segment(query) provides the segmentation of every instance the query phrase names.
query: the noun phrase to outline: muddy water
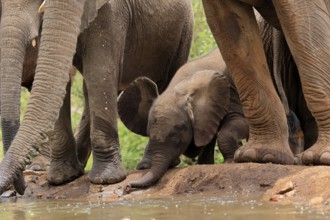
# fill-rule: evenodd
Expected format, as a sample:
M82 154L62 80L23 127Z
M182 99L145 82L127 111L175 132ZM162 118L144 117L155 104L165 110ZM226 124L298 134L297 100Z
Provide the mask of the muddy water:
M199 196L194 195L157 200L129 201L105 202L101 199L92 201L76 200L40 200L36 201L20 200L15 201L2 199L0 205L0 219L5 220L9 219L28 220L32 219L63 220L68 219L72 220L77 219L117 219L121 220L158 219L171 219L190 220L195 219L199 220L204 219L239 219L250 220L279 219L283 220L296 219L330 219L330 212L325 212L321 209L314 209L306 208L295 205L282 205L245 198L240 199L227 197L223 198Z

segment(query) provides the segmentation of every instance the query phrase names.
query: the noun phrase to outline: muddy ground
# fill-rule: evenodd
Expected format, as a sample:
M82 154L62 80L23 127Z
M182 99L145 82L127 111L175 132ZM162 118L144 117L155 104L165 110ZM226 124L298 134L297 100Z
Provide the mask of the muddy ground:
M297 203L312 206L321 206L327 208L330 212L330 167L320 166L290 166L267 164L241 163L243 164L200 165L196 165L183 168L177 168L169 170L166 174L157 184L150 188L141 190L134 190L126 195L123 190L129 181L135 179L140 178L144 172L140 171L131 171L128 176L123 182L112 185L96 185L90 184L87 178L87 173L83 176L72 182L61 186L52 186L48 185L44 172L39 172L25 171L25 178L28 184L25 194L22 198L45 199L78 198L78 197L101 198L106 201L114 201L120 199L132 199L159 198L178 195L202 193L222 196L226 195L235 196L245 196L258 197L265 201L280 203Z

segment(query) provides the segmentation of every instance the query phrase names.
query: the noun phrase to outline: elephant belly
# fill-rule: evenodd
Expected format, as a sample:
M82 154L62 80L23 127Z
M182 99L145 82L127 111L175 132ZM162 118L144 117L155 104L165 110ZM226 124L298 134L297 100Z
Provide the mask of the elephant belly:
M192 25L190 10L188 8L190 2L183 0L168 0L157 2L151 1L143 8L138 7L141 12L139 16L130 18L130 23L135 26L129 26L127 33L123 63L123 71L120 80L120 90L126 88L131 81L140 76L147 76L159 85L163 83L167 84L181 64L179 66L179 59L184 56L182 53L188 54L189 48L183 48L182 44L186 44L186 41L190 41L189 36ZM138 0L134 4L145 4L145 1ZM181 57L177 56L181 53ZM188 19L182 19L184 17Z
M122 74L120 78L120 84L119 88L122 92L134 79L141 76L145 76L153 80L158 85L164 83L168 80L169 70L169 65L171 56L169 50L161 53L155 51L151 52L148 54L142 54L136 55L130 54L126 54L124 60L124 65Z

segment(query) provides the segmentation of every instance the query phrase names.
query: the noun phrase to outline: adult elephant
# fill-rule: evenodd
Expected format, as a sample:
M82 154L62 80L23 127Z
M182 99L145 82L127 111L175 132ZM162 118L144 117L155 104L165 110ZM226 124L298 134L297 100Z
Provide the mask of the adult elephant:
M192 34L192 11L191 2L187 0L165 0L156 2L143 0L132 1L98 0L46 0L38 61L31 95L24 119L13 142L0 166L0 194L15 179L38 147L49 137L51 141L56 141L59 145L52 145L50 169L48 173L48 180L54 184L60 184L71 180L82 174L83 168L76 157L76 144L68 123L60 123L67 114L70 104L66 89L69 79L68 71L72 63L84 74L86 100L85 104L86 126L83 144L91 143L94 159L93 166L89 174L89 179L94 183L113 183L123 180L126 176L126 172L122 165L119 147L117 128L117 93L138 76L146 75L153 79L163 90L174 73L187 60ZM23 22L22 29L18 28L18 33L31 33L29 30L31 19L21 19L27 10L23 6L30 7L34 1L22 0L8 1L2 0L3 9L12 15L11 19L3 17L0 31L4 34L5 27L12 26L12 18L17 25ZM9 56L11 50L21 54L22 48L26 42L26 38L21 39L15 37L18 47L14 50L3 42L0 46L6 48ZM1 51L1 66L5 64L5 53ZM51 131L55 130L55 137Z
M318 128L318 138L315 144L301 155L301 159L304 164L317 164L330 165L330 148L327 142L329 138L330 106L329 100L330 74L330 66L328 61L330 57L330 20L329 16L330 2L322 0L312 1L292 1L246 0L242 1L224 0L203 0L204 7L208 22L227 65L232 72L234 81L244 108L244 112L249 121L250 127L250 140L235 153L235 162L269 162L285 164L293 164L294 159L288 145L288 130L284 110L273 86L265 57L261 39L253 11L252 6L256 8L265 19L276 28L283 31L291 52L297 65L307 106L316 120Z
M0 104L2 136L3 152L6 153L13 139L17 132L19 126L20 120L20 100L21 86L24 87L30 91L31 90L34 76L38 52L38 46L41 38L35 37L37 38L31 39L30 43L26 45L25 55L22 70L15 72L7 72L1 71L0 92ZM45 170L49 163L49 147L43 147L40 151L40 155L36 158L34 158L32 163L29 168L33 170ZM2 8L0 3L0 18L2 14ZM35 14L38 15L37 11Z

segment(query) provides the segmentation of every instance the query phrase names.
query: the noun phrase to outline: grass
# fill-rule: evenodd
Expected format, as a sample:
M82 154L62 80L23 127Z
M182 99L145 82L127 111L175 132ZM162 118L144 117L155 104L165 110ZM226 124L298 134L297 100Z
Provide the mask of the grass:
M190 53L190 59L199 57L216 47L216 44L210 30L207 25L202 6L201 0L193 0L193 5L195 17L193 41ZM128 169L134 169L143 156L144 150L148 139L146 137L142 137L131 132L119 121L118 126L122 157L124 166ZM73 84L71 93L71 103L72 125L74 132L77 128L83 108L82 78L81 74L76 74ZM22 89L21 104L21 116L23 116L26 108L29 97L29 93L24 89ZM195 162L182 156L180 166L186 166ZM216 148L216 163L222 163L223 160L222 156ZM92 164L92 157L91 157L86 167L86 171L90 169ZM2 143L0 149L0 160L3 154L2 149Z

